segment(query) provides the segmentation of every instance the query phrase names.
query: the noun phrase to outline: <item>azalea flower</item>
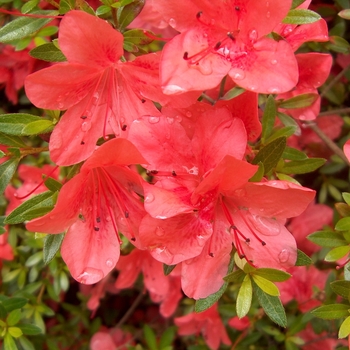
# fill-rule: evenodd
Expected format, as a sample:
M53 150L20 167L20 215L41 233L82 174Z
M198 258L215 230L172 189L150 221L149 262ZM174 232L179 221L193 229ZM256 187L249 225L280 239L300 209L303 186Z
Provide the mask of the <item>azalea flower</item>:
M245 1L215 2L207 0L186 0L179 2L175 0L158 0L158 9L168 21L170 25L182 33L166 44L163 50L160 75L163 89L166 94L177 94L193 90L204 90L216 87L224 76L229 75L236 84L248 90L263 93L280 93L285 92L293 88L298 80L297 66L293 51L289 44L285 40L276 41L266 36L281 22L288 12L292 4L291 0L253 1Z
M28 76L25 83L26 94L33 104L41 108L66 111L52 133L49 146L51 159L59 165L70 165L84 160L89 157L95 148L97 140L101 137L108 139L110 133L120 137L126 137L130 123L141 115L161 115L151 100L163 103L170 103L170 99L161 93L158 76L159 54L142 55L131 62L122 62L123 48L123 35L114 29L105 21L81 11L71 11L66 14L61 22L58 41L60 48L68 61L59 63ZM197 98L198 94L192 95L188 98L182 99L182 103L189 105ZM174 103L180 103L178 98Z
M227 345L231 343L221 319L219 314L217 310L217 304L215 304L204 312L198 313L193 312L187 315L181 317L177 317L173 320L178 327L178 335L197 335L201 333L210 349L218 349L221 342Z
M101 146L85 163L81 168L80 173L64 184L59 194L57 202L53 210L44 216L30 221L27 225L27 230L55 234L67 231L65 235L61 249L62 256L74 278L81 283L90 284L98 282L114 268L119 258L121 241L119 237L119 231L137 246L140 246L138 237L138 225L144 213L138 194L142 194L141 177L129 168L127 164L135 164L146 161L129 141L122 139L114 139Z
M253 184L249 180L257 170L256 166L240 160L244 155L246 144L246 137L242 120L233 117L225 108L214 109L197 119L197 126L190 140L178 120L163 118L154 119L144 118L135 121L131 127L130 137L143 154L148 163L147 167L156 180L155 185L144 184L145 208L148 213L142 220L140 228L140 239L156 259L169 265L181 263L182 288L186 295L195 299L202 298L217 291L223 283L222 277L227 274L227 269L233 244L241 257L256 267L287 268L294 265L296 258L296 242L284 225L286 219L300 214L314 197L314 191L283 181L267 181ZM201 273L198 277L198 269Z

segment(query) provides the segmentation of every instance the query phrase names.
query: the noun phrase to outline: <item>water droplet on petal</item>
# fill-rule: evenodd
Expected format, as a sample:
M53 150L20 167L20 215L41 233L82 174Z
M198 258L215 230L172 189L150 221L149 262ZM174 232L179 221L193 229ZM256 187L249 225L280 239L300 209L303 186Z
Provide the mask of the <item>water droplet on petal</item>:
M199 234L198 236L197 234L196 240L197 238L197 242L200 247L204 246L206 242L203 236Z
M258 37L258 32L254 29L250 31L249 34L249 38L253 43L257 41Z
M86 132L87 131L91 129L91 121L86 121L82 123L81 127L82 131Z
M169 23L170 26L174 28L176 28L176 20L174 18L170 18Z
M149 203L153 202L155 198L153 194L152 193L148 193L145 198L144 201L145 203Z
M90 267L86 267L82 273L76 278L78 282L85 284L93 284L99 282L104 276L103 272L99 269L94 268Z
M242 188L240 189L238 189L234 191L234 195L238 197L244 197L246 194L246 190Z
M173 124L174 122L174 118L170 117L166 117L166 119L169 124Z
M182 88L176 85L165 85L167 86L162 86L163 93L166 94L175 94L184 92L186 91Z
M58 104L58 108L61 109L63 109L64 106L62 102L59 102Z
M274 60L271 60L271 64L274 65L276 65L278 61L276 59L272 59Z
M263 216L253 215L250 217L250 220L256 229L262 234L266 236L274 236L279 235L281 230L281 226L279 222L274 219L265 217Z
M266 2L266 7L269 7L270 3L268 2Z
M114 263L112 259L107 259L105 263L107 264L105 265L109 268L112 268L114 265Z
M266 14L266 17L269 18L270 18L271 14L269 10Z
M286 263L288 260L290 256L290 252L286 249L281 249L283 250L279 253L278 258L281 263Z
M189 111L188 110L185 114L187 115L185 116L189 118L192 117L192 113Z
M241 80L245 78L245 72L242 70L236 70L232 75L233 79L237 80Z
M149 123L151 124L155 124L159 122L160 118L161 117L154 116L152 116L148 118Z
M267 92L268 90L268 94L269 93L275 94L280 92L280 89L277 87L270 87L272 88L268 88Z

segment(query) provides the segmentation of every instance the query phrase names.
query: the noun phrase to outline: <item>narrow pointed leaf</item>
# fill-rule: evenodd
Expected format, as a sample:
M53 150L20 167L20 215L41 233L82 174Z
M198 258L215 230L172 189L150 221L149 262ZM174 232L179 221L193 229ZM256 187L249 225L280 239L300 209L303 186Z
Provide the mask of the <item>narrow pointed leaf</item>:
M343 322L340 327L339 331L338 336L339 339L346 338L350 333L350 316L348 316Z
M166 274L166 276L170 274L174 269L177 266L175 265L169 265L163 264L163 271L165 276Z
M15 297L9 298L10 297L1 296L0 301L0 302L6 310L8 312L10 312L14 310L22 308L23 306L27 304L28 300L24 298Z
M347 244L347 242L343 237L342 235L335 232L329 231L319 231L307 236L307 239L314 243L323 247L328 247L332 248L334 247L343 246Z
M315 22L322 18L321 17L321 16L315 12L312 11L307 9L293 9L288 12L287 16L283 19L282 23L287 24L297 24L295 25L307 24Z
M282 282L287 280L292 276L288 273L283 271L270 268L259 268L254 271L254 275L256 276L260 276L270 281L277 282Z
M119 28L121 31L129 25L138 15L142 10L144 6L145 2L145 0L134 0L133 2L129 4L118 10L118 14Z
M288 174L302 174L312 172L316 170L322 166L326 161L326 159L320 158L313 158L309 159L286 162L283 167L283 168L279 170L280 172Z
M7 185L8 185L12 178L16 170L20 160L21 159L13 157L8 160L0 165L0 193L4 192Z
M16 136L8 135L5 134L0 132L0 144L8 146L21 148L24 147L28 147L23 141L20 137Z
M271 95L269 95L268 99L267 99L262 119L262 134L261 139L263 144L264 144L267 138L271 135L275 122L276 113L277 113L276 109L276 105L274 97Z
M224 96L221 97L220 100L230 100L242 94L246 90L240 87L234 87L225 93Z
M350 217L346 217L341 219L336 223L335 228L338 231L345 231L350 230Z
M308 158L306 154L294 148L288 147L286 147L283 153L282 157L283 159L294 160L303 160Z
M349 300L350 296L350 281L340 280L338 280L330 283L331 289L337 294L343 297L344 298Z
M8 331L5 335L4 340L4 349L9 350L18 350L17 346L16 345L15 341Z
M350 251L350 246L348 245L344 246L342 246L334 248L330 251L327 254L324 259L326 261L331 262L336 261L342 258L347 255Z
M255 283L266 293L272 296L279 296L280 294L279 290L276 285L272 282L263 277L259 276L259 275L252 274L252 277Z
M240 288L238 294L236 304L237 317L241 318L247 315L251 306L252 296L252 284L249 275L246 275Z
M33 49L29 52L29 55L37 59L49 62L63 62L67 60L63 53L62 52L57 46L52 43L47 43L42 45L41 45Z
M298 249L297 252L297 260L295 266L308 266L312 264L312 259L303 252L302 251Z
M328 304L330 305L325 305L317 308L311 311L312 312L310 313L319 318L326 319L336 319L345 317L349 316L349 313L350 305L344 304Z
M43 260L46 265L52 260L60 248L64 237L64 233L60 234L48 234L44 239L43 256Z
M312 105L316 100L318 98L318 94L314 93L306 93L308 94L304 94L296 96L286 100L283 100L278 104L279 108L289 109L302 108L308 107Z

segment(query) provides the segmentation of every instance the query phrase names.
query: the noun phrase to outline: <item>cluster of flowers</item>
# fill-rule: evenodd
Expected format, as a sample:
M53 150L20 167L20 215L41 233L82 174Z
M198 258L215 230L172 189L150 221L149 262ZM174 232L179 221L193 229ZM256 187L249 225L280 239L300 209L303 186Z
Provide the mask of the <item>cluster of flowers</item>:
M167 317L173 313L181 296L180 289L190 298L202 299L218 291L223 285L233 251L252 266L286 270L294 266L297 258L297 241L285 225L287 219L298 216L313 205L315 191L292 182L265 177L256 181L253 176L260 170L254 161L255 151L252 145L257 144L262 131L258 101L259 94L273 94L276 99L283 100L304 94L318 94L317 90L326 80L332 65L331 55L319 53L294 53L306 41L328 41L327 23L322 19L310 24L296 25L282 23L292 5L292 0L247 1L171 0L146 1L144 16L137 17L138 24L158 26L158 32L171 35L161 51L140 55L136 58L123 52L123 35L106 21L82 11L73 10L65 14L59 25L58 44L67 61L55 64L28 75L25 80L25 93L37 108L64 111L49 139L50 158L59 166L82 164L78 173L63 185L54 208L51 212L26 224L28 231L56 234L66 232L61 249L61 254L74 279L83 284L96 284L116 268L120 271L115 288L131 287L141 269L144 274L144 282L154 301L162 303L162 314ZM310 107L280 110L301 121L315 120L320 108L320 99L316 97ZM120 256L120 246L126 241L135 248L129 254ZM222 97L234 87L243 88L241 94L231 99ZM163 264L176 266L168 277L163 274ZM218 335L207 343L213 348L218 348ZM299 7L306 9L312 0L307 0ZM5 195L14 198L9 187ZM217 315L216 309L210 309L209 313ZM159 28L160 23L165 23L166 29ZM222 335L225 343L228 335Z

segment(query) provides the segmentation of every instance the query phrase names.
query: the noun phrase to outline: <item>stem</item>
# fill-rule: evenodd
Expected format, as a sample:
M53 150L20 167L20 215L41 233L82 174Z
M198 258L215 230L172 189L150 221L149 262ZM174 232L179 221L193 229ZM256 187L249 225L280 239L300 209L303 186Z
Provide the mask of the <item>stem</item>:
M141 301L144 295L144 293L142 290L140 293L134 301L130 308L128 310L120 320L117 324L115 328L120 328L128 319L132 314Z
M331 110L322 112L319 113L319 116L326 116L336 114L345 114L350 113L350 108L348 107L349 108L344 108Z
M111 11L113 20L115 27L116 28L118 28L118 22L117 15L117 11L116 9L112 7Z
M20 153L21 157L25 157L23 156L34 154L48 151L50 149L47 147L41 147L39 148L21 149L20 148ZM14 154L12 152L8 152L4 154L7 156L11 156L10 157Z
M325 87L320 95L321 98L325 96L328 92L343 76L349 68L349 66L347 66L336 76L335 77L329 84Z
M215 105L216 102L217 101L213 99L204 93L202 93L201 97L209 102L213 105Z
M337 155L344 161L346 165L350 166L350 162L349 161L342 150L337 146L337 144L332 141L315 123L311 121L306 121L304 125L306 125L317 134L320 139L326 144L329 149L333 151L333 153Z
M40 304L41 302L42 297L46 287L45 284L43 284L40 289L37 299L37 303Z
M53 0L46 0L46 2L50 4L58 9L59 9L59 4L57 3Z
M222 80L220 86L219 94L218 99L219 100L224 94L224 90L227 77L226 75Z

